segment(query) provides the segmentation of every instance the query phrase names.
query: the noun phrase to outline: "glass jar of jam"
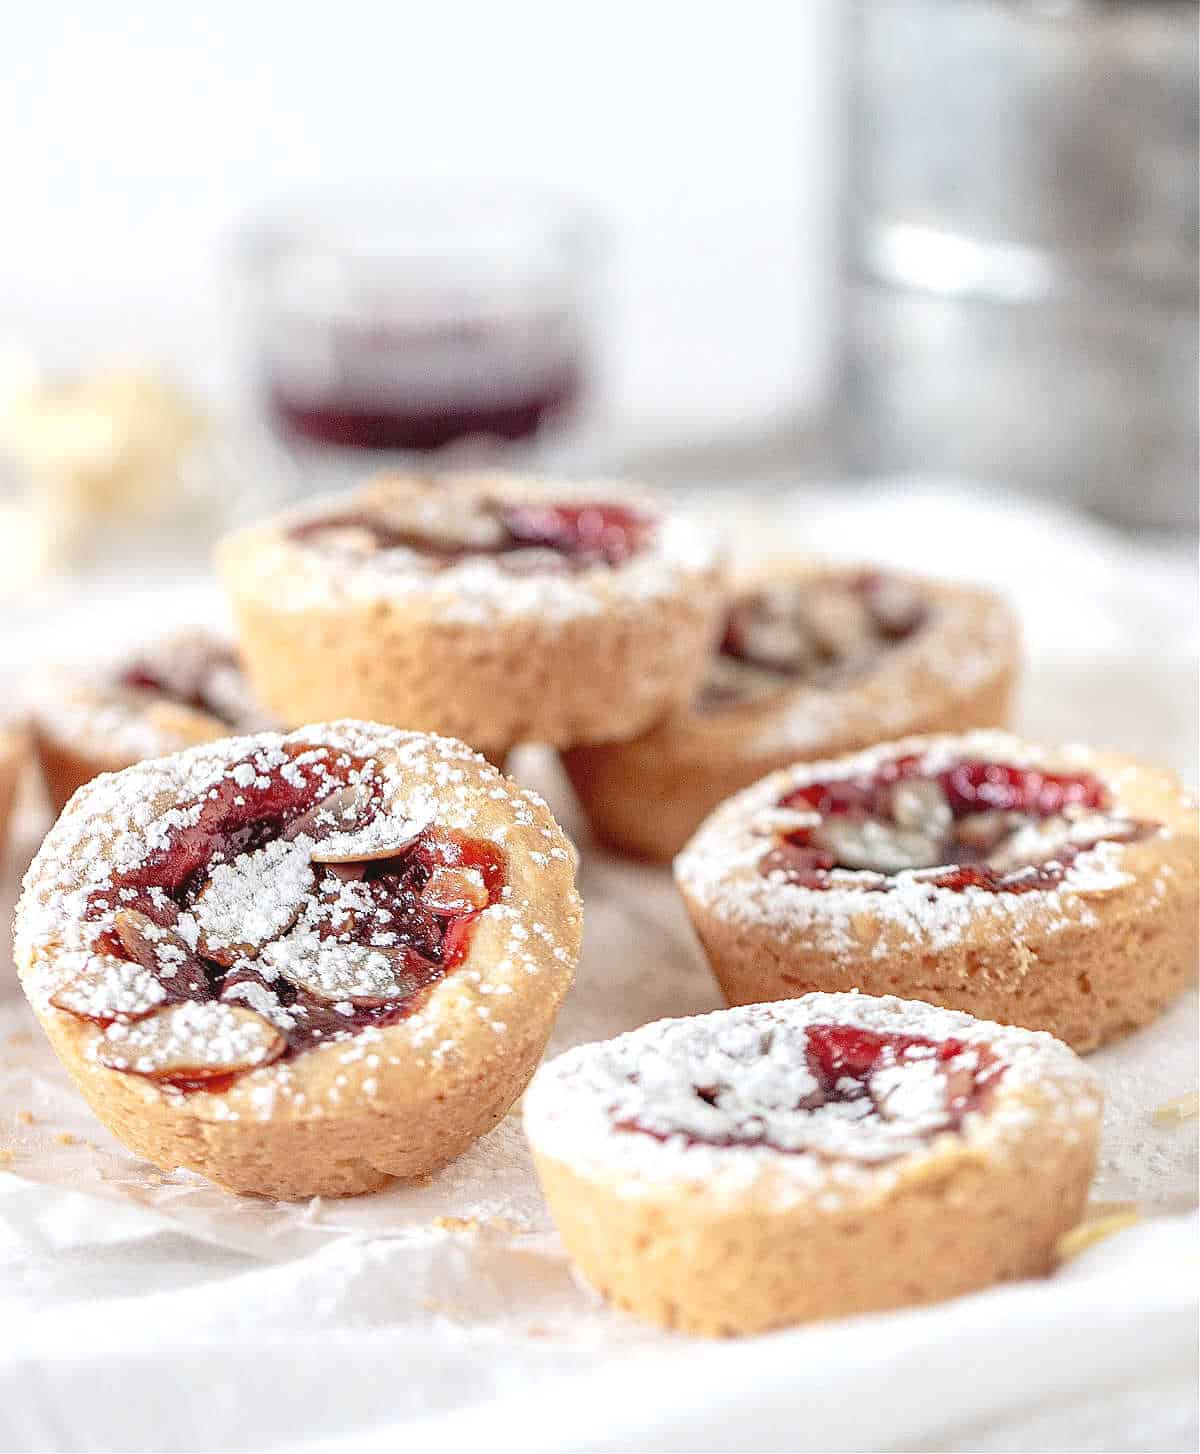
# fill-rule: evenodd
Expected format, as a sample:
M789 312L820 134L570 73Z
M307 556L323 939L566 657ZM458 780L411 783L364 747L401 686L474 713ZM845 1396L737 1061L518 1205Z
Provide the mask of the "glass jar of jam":
M352 454L355 473L363 472L362 451L397 457L447 455L453 463L511 462L511 452L559 438L578 418L589 379L591 294L596 255L594 230L584 217L540 193L417 188L376 195L330 193L277 210L249 228L243 240L254 380L275 430L299 453Z

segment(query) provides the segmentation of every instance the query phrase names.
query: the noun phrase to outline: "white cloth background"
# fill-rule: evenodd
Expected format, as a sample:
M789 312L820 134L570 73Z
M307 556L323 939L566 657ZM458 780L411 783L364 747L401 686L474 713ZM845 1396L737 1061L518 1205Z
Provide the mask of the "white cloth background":
M515 1117L430 1183L351 1202L290 1207L225 1197L182 1172L162 1179L129 1156L90 1118L46 1049L7 972L0 972L0 1141L16 1154L0 1181L0 1448L25 1450L390 1449L400 1444L552 1450L806 1449L1173 1450L1195 1446L1197 1124L1156 1123L1153 1107L1196 1086L1195 993L1156 1025L1096 1057L1110 1100L1096 1199L1137 1202L1149 1220L1091 1249L1049 1281L1002 1288L936 1308L795 1330L730 1345L657 1333L593 1302L574 1282L539 1197ZM1021 725L1047 736L1087 737L1167 761L1195 781L1195 569L1180 552L1133 545L1045 510L929 485L860 493L812 493L744 506L732 496L707 505L755 548L788 546L947 571L1007 586L1021 607L1031 657ZM555 1049L658 1017L712 1008L719 1002L666 875L585 853L582 875L588 922L579 982L558 1026ZM47 652L77 654L125 632L193 613L207 588L188 582L169 592L105 591L13 623L3 647L9 667ZM521 769L546 785L569 818L560 785L533 754ZM32 806L20 826L29 851L45 824Z

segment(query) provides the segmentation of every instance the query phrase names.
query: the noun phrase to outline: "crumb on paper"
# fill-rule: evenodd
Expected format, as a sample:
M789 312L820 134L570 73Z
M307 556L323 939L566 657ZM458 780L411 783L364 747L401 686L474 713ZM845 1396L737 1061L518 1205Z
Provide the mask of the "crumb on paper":
M1190 1092L1163 1103L1155 1108L1152 1113L1153 1120L1160 1123L1179 1122L1196 1119L1200 1114L1200 1092Z
M1135 1210L1115 1213L1084 1221L1062 1237L1058 1244L1057 1252L1060 1261L1065 1261L1078 1255L1103 1240L1141 1222L1141 1215Z
M520 1235L530 1232L528 1225L504 1216L490 1216L480 1219L456 1216L440 1216L433 1219L432 1226L451 1232L473 1233L487 1230L503 1235Z
M16 1112L16 1118L19 1123L26 1125L33 1125L35 1120L33 1112L28 1109L21 1109Z
M1129 1213L1140 1214L1140 1209L1137 1202L1130 1200L1115 1200L1111 1201L1093 1200L1088 1203L1083 1220L1085 1224L1116 1215Z
M80 1144L79 1138L72 1133L67 1131L60 1131L54 1137L54 1141L58 1144L64 1146L74 1146Z
M0 1166L7 1166L12 1164L16 1158L16 1152L11 1148L0 1148Z
M474 1232L479 1230L480 1224L476 1219L453 1216L439 1216L433 1220L432 1225L443 1230L455 1232Z

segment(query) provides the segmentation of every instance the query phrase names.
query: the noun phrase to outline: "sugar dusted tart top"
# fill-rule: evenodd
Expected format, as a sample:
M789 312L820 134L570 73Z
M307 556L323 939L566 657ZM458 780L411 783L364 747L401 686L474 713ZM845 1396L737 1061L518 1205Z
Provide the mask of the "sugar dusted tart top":
M221 1099L224 1114L267 1114L282 1103L301 1109L317 1098L338 1099L338 1065L375 1056L383 1080L388 1062L455 1058L458 1034L503 1036L542 976L568 984L578 946L580 913L573 882L574 853L545 806L459 742L346 720L293 732L234 738L100 777L80 790L49 835L29 871L16 917L16 958L26 992L53 1035L66 1036L92 1071L139 1079L149 1094Z
M1069 1140L1100 1114L1098 1081L1069 1049L1047 1034L1002 1026L923 1003L850 994L812 994L796 1000L740 1007L696 1017L655 1022L609 1041L575 1048L543 1067L524 1099L525 1125L535 1152L613 1179L629 1196L654 1195L667 1186L691 1185L716 1199L761 1196L772 1202L826 1197L834 1204L876 1194L903 1176L930 1174L958 1154L1006 1154L1035 1117L1052 1117Z

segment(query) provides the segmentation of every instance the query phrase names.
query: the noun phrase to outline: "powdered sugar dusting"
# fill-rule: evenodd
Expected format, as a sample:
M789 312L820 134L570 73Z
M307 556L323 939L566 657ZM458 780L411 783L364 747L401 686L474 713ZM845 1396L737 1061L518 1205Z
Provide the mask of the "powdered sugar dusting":
M112 1024L95 1047L96 1059L104 1066L148 1076L195 1073L198 1079L217 1073L230 1073L267 1063L281 1054L285 1044L278 1030L254 1012L233 1006L213 1002L179 1004L132 1024Z
M279 936L295 922L306 905L315 883L310 861L311 844L308 840L288 841L278 838L260 849L213 867L193 911L201 934L200 943L205 953L220 955L231 951L246 955Z
M1123 866L1126 844L1105 840L1077 854L1054 887L1014 894L979 888L940 888L914 870L892 875L887 893L868 893L874 875L841 869L827 887L814 890L789 881L783 872L763 874L758 867L780 823L779 798L805 784L871 776L888 760L918 754L920 773L933 776L966 757L1026 766L1098 770L1093 754L1075 746L1052 751L1001 732L980 731L954 736L906 739L829 761L803 763L770 775L723 804L708 818L675 862L675 875L685 894L733 926L772 926L836 956L854 953L862 938L856 927L868 918L892 931L877 943L877 953L891 953L897 942L936 952L955 946L974 925L990 920L997 934L1010 935L1036 920L1042 932L1052 932L1070 920L1089 921L1088 897L1112 892L1131 881ZM1120 785L1098 773L1116 797Z
M315 851L332 843L348 857L395 851L435 821L440 841L505 847L488 871L504 875L492 890L472 863L430 875L431 915L472 914L473 935L487 927L488 958L462 963L463 991L452 1002L471 1008L476 996L511 993L517 977L570 974L574 950L556 942L529 895L534 881L512 836L535 829L545 863L572 859L541 798L505 778L463 744L448 739L357 722L340 722L293 732L226 740L97 778L79 792L46 839L28 873L15 924L15 951L25 990L40 1012L97 1021L88 1053L93 1064L151 1076L163 1096L183 1095L171 1082L207 1085L216 1067L245 1072L240 1111L213 1103L206 1114L269 1116L281 1096L316 1114L320 1106L295 1069L302 1060L399 1036L407 1059L422 1065L447 1035L435 993L385 1029L361 1018L430 983L409 973L410 946L384 920L420 895L420 879L395 902L367 892L362 865L313 865ZM315 808L329 837L310 838L312 816L302 813L278 836L244 851L229 842L207 866L201 891L181 909L162 887L124 888L120 875L137 875L196 826L208 801L237 804L247 793L271 791L272 782L319 794ZM313 1016L318 1001L323 1019L308 1019L300 1029L321 1044L272 1065L298 1015ZM200 955L225 967L216 1001ZM313 997L303 1004L280 992L285 979ZM487 1009L489 1035L506 1034L505 1018ZM104 948L114 935L132 959L116 958ZM574 934L573 889L563 919ZM320 1094L336 1101L342 1090L335 1083ZM325 774L337 792L319 797Z
M246 733L270 725L226 641L196 629L151 643L136 659L161 685L161 690L122 684L121 678L131 662L120 657L97 665L46 668L30 677L24 685L23 700L43 732L103 761L153 757L226 732ZM190 693L198 693L201 700L187 700Z
M515 575L493 556L467 554L437 569L418 551L390 550L373 554L316 551L288 535L335 510L344 513L348 507L345 497L320 500L278 518L271 532L260 532L253 561L242 561L256 589L271 591L275 608L305 611L340 598L410 602L441 620L487 624L497 620L535 617L544 624L605 612L643 609L690 589L716 568L719 556L714 539L690 522L647 503L629 499L628 491L615 485L594 483L553 489L518 477L447 474L435 481L436 499L427 505L441 519L449 511L459 526L480 511L482 500L497 494L509 503L533 505L610 497L624 504L642 505L655 522L650 540L627 560L568 573L547 570ZM398 479L395 487L407 506L409 493L425 488L424 483ZM366 485L359 499L374 499L386 481ZM288 590L275 594L274 583L286 577Z
M637 1197L666 1182L704 1182L706 1195L744 1195L753 1187L782 1202L820 1194L851 1197L881 1186L912 1158L939 1156L950 1145L997 1146L1014 1138L1040 1113L1060 1117L1066 1135L1071 1121L1093 1121L1100 1112L1098 1082L1071 1051L1047 1034L1004 1027L922 1003L852 994L812 994L792 1001L743 1007L682 1020L662 1020L611 1040L570 1050L541 1070L523 1101L527 1134L537 1152L617 1177L626 1194ZM847 1026L879 1034L963 1043L955 1058L937 1067L933 1050L917 1046L905 1060L873 1072L868 1095L808 1107L817 1085L805 1048L810 1026ZM957 1131L948 1130L945 1076L961 1065L970 1070L986 1055L1000 1069L985 1110L968 1112ZM634 1118L657 1133L650 1136L626 1129Z

